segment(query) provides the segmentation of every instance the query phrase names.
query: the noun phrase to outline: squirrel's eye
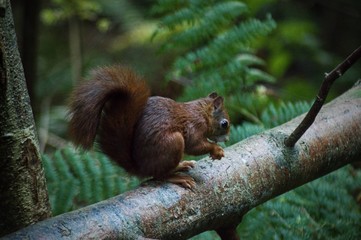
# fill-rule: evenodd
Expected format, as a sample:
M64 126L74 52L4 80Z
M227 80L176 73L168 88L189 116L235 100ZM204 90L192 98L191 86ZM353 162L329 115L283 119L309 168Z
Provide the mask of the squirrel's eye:
M222 119L220 122L220 124L221 128L226 129L228 128L229 123L227 119Z

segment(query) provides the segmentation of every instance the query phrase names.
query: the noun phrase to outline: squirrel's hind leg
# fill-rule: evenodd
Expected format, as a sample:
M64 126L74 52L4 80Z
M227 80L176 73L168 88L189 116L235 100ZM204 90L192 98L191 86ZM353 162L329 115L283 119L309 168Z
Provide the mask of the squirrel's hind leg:
M182 171L186 171L191 169L194 168L196 162L192 160L193 161L181 161L178 165L174 170L173 174L171 174L167 179L166 177L166 181L183 186L183 187L191 189L195 187L196 184L194 179L191 176L183 174L179 174L178 172Z
M195 187L196 184L194 179L191 176L183 174L178 174L178 172L182 171L186 171L191 169L194 168L195 164L195 161L181 161L178 165L174 170L174 171L170 176L166 178L166 181L183 186L183 187L191 189Z
M183 160L185 161L181 161L175 169L174 172L182 171L186 171L191 169L195 167L196 161L192 160L191 161Z
M143 151L134 151L134 158L138 167L138 171L140 176L147 176L152 177L155 179L162 180L168 178L168 176L172 175L175 171L184 170L191 168L192 163L180 163L183 157L184 147L184 140L182 134L178 132L174 132L165 134L161 139L150 144L137 146Z
M171 183L177 184L190 189L195 187L195 181L192 177L185 174L178 173L181 171L186 171L192 169L195 165L195 161L182 161L184 149L184 138L180 132L168 133L165 138L162 139L162 143L157 146L160 153L164 152L165 154L160 154L152 161L153 165L157 160L159 164L154 164L158 166L157 170L153 176L156 179L164 180Z
M188 188L191 189L195 187L196 183L194 179L190 176L188 175L184 175L176 173L171 174L166 180L167 181L171 183L178 184L184 187L184 188Z

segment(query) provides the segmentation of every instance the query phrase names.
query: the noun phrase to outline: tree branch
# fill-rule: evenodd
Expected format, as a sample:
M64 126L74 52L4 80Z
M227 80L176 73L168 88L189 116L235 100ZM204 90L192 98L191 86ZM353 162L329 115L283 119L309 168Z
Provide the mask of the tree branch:
M226 157L219 161L212 161L207 158L199 161L194 169L188 173L196 180L197 185L193 191L169 183L150 181L138 188L102 202L40 222L8 236L3 239L141 239L145 237L163 239L186 239L207 230L227 228L226 226L233 226L239 223L243 215L256 206L268 200L337 169L353 161L358 160L361 154L361 82L356 86L324 107L320 112L319 116L303 137L303 141L292 149L285 147L283 141L299 123L304 116L298 117L287 123L271 130L251 137L226 149L225 153Z
M360 46L340 64L328 74L326 72L324 80L321 86L317 96L311 108L303 120L299 125L292 133L289 137L285 139L285 146L289 147L293 147L296 143L313 123L316 117L324 103L326 99L331 86L336 79L344 74L361 56L361 46Z

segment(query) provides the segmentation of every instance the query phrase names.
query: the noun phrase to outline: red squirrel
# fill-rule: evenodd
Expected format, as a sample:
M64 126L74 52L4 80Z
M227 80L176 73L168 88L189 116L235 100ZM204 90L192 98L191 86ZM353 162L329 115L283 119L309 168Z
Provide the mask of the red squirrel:
M219 96L214 92L203 98L188 102L180 103L168 98L156 96L150 97L150 90L143 79L128 68L120 65L99 68L93 71L92 77L89 81L85 81L75 88L70 99L70 116L69 131L75 145L80 146L85 149L91 148L96 138L101 151L131 174L141 177L150 177L182 185L187 188L192 188L196 185L194 179L188 175L177 173L183 170L187 170L194 167L194 161L182 161L183 154L200 155L209 153L212 159L221 159L224 155L223 149L215 143L228 140L230 125L229 117L223 103L223 97Z

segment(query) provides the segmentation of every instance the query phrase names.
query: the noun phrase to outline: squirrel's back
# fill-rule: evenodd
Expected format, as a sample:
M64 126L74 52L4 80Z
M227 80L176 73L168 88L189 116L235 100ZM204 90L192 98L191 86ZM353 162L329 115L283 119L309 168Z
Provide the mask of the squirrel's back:
M128 171L134 173L134 166L130 156L134 127L147 103L150 93L150 91L144 80L133 72L132 70L122 66L117 65L115 66L101 68L94 70L91 80L82 82L74 91L71 98L70 107L70 115L71 117L69 125L70 134L75 144L82 146L85 150L91 148L98 132L98 137L97 141L101 150L112 159Z
M181 184L190 189L195 183L192 178L177 175L175 171L187 170L195 164L182 161L183 153L194 155L210 154L212 159L221 159L224 155L224 150L215 143L224 141L228 138L229 130L229 118L223 103L223 98L214 92L203 98L184 103L178 103L171 99L160 97L149 97L150 93L149 89L143 80L129 69L119 66L113 66L98 69L94 71L91 80L81 83L74 91L71 99L70 110L71 118L69 127L74 143L88 149L92 146L96 136L100 148L103 152L127 171L140 177L153 177L157 179L167 179L171 182Z

